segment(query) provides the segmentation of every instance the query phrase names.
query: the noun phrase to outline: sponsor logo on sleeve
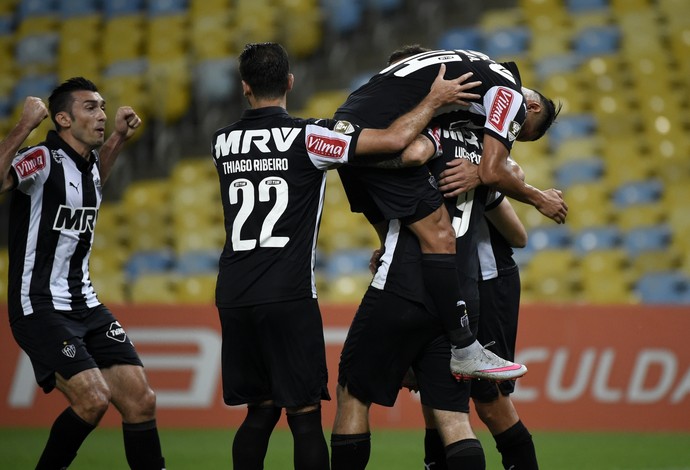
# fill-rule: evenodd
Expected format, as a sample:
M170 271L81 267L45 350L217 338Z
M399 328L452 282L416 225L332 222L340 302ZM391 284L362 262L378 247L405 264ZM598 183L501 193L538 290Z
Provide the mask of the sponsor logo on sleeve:
M313 133L309 133L306 140L308 152L315 155L326 158L340 159L344 156L348 143L346 140L333 137Z
M511 121L509 125L508 132L508 137L509 141L514 141L517 137L518 136L521 129L521 124L515 121Z
M39 171L45 167L46 163L46 159L44 153L41 149L36 149L26 155L14 165L15 169L21 178L23 179Z
M350 122L346 121L338 121L335 125L333 130L338 133L345 134L347 135L355 132L355 128L354 127Z
M512 90L503 87L499 87L491 105L488 116L488 121L495 129L501 133L504 131L507 119L514 97Z

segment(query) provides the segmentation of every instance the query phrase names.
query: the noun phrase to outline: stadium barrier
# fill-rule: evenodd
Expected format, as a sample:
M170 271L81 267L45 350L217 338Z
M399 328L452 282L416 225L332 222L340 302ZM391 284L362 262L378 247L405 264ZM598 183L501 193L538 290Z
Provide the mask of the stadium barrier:
M551 305L528 305L522 307L517 360L528 364L529 374L519 380L514 399L522 419L534 430L633 431L690 431L690 342L687 337L690 327L690 309L685 307ZM161 427L237 427L245 415L244 407L228 407L223 404L220 382L220 354L221 340L216 309L211 306L129 306L111 306L140 352L158 399L158 419ZM29 361L15 344L7 320L0 322L0 426L48 426L65 406L64 398L57 392L46 395L36 386ZM356 306L322 305L330 375L329 389L334 399L339 353ZM413 428L422 426L418 395L403 390L394 408L372 407L372 427L377 428ZM323 425L329 429L334 417L335 400L324 404ZM119 426L119 415L111 408L104 418L103 426ZM0 315L7 319L6 306L0 306ZM284 416L279 424L285 426Z

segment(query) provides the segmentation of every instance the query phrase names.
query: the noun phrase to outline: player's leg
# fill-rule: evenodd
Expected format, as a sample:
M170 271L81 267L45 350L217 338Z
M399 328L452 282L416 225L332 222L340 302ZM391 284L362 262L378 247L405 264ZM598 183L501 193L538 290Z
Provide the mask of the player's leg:
M75 457L84 440L97 425L109 406L110 392L100 372L96 367L78 373L67 380L56 373L56 388L61 391L71 405L59 415L52 425L48 439L35 469L59 469L68 467Z
M111 400L122 416L122 425L125 454L129 465L132 469L153 470L159 470L165 467L156 420L156 398L146 379L143 367L137 365L121 364L102 369L103 375L111 391Z
M449 345L447 337L443 335L431 341L417 359L413 366L419 389L425 423L427 431L425 438L425 465L432 469L440 468L481 470L485 467L483 450L472 429L469 420L470 382L456 382L451 375L447 373L447 353Z
M290 408L286 409L287 417L287 421L293 437L294 445L293 451L294 459L294 466L295 470L320 470L328 468L329 457L328 448L323 431L322 425L321 406L319 404L311 406Z
M337 404L337 409L331 436L331 470L358 470L366 468L371 453L371 437L368 417L370 404L364 403L349 393L347 386L338 385L336 390Z
M233 439L232 454L233 468L239 470L247 470L262 469L268 446L270 437L281 415L281 408L273 406L271 401L261 403L249 404L245 418L237 430Z
M22 317L11 325L13 334L18 344L26 353L31 361L37 382L47 394L57 387L67 399L70 405L54 422L37 467L39 469L50 469L67 467L74 459L80 446L89 434L96 426L109 406L110 392L99 370L96 362L89 352L83 340L88 328L77 315L64 315L60 312L50 311L36 311L32 314Z
M461 299L461 291L455 251L455 234L445 207L440 207L430 214L408 225L419 239L422 250L422 268L426 287L433 299L438 313L451 343L451 371L457 378L482 378L486 380L506 380L518 378L525 374L527 370L526 366L508 361L483 348L477 340L471 330L465 304Z

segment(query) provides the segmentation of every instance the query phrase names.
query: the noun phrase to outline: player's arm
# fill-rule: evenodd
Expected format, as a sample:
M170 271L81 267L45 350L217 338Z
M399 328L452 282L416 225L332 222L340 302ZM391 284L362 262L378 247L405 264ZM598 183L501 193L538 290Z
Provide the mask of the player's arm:
M13 159L22 144L33 130L48 116L48 111L45 105L41 99L36 97L26 97L21 117L19 121L0 144L0 193L4 193L14 188L16 183L11 175L10 168Z
M518 248L522 248L526 246L528 236L525 228L514 209L508 198L503 197L500 203L494 208L486 212L485 215L503 237L504 237L511 247Z
M433 117L436 110L446 105L455 104L466 107L469 103L465 100L479 99L479 95L464 92L480 84L481 82L464 83L473 74L467 73L455 79L447 80L443 78L445 71L445 64L441 64L438 74L432 85L429 93L414 109L396 119L387 129L363 129L357 143L356 154L371 154L394 153L400 152L408 146L422 131Z
M496 189L508 196L521 202L532 205L544 215L559 223L564 223L568 209L562 197L561 191L554 189L540 190L526 183L516 176L510 166L506 164L508 157L508 150L503 143L490 135L484 134L483 147L482 157L478 169L478 173L481 183Z
M101 179L103 183L106 181L119 154L125 142L135 133L136 129L140 126L142 121L132 108L128 106L124 106L117 109L115 120L115 127L112 133L100 148L99 153L101 165L100 170Z

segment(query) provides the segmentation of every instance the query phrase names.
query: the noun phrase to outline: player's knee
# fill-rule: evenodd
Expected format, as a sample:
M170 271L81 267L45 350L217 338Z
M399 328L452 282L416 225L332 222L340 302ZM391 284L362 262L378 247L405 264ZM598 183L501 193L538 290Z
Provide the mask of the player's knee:
M142 418L151 419L155 418L156 400L156 396L154 391L149 387L147 387L141 392L139 400L137 400L138 407L137 412Z
M111 395L108 387L94 387L76 397L72 404L73 409L83 420L94 425L98 423L109 407Z

